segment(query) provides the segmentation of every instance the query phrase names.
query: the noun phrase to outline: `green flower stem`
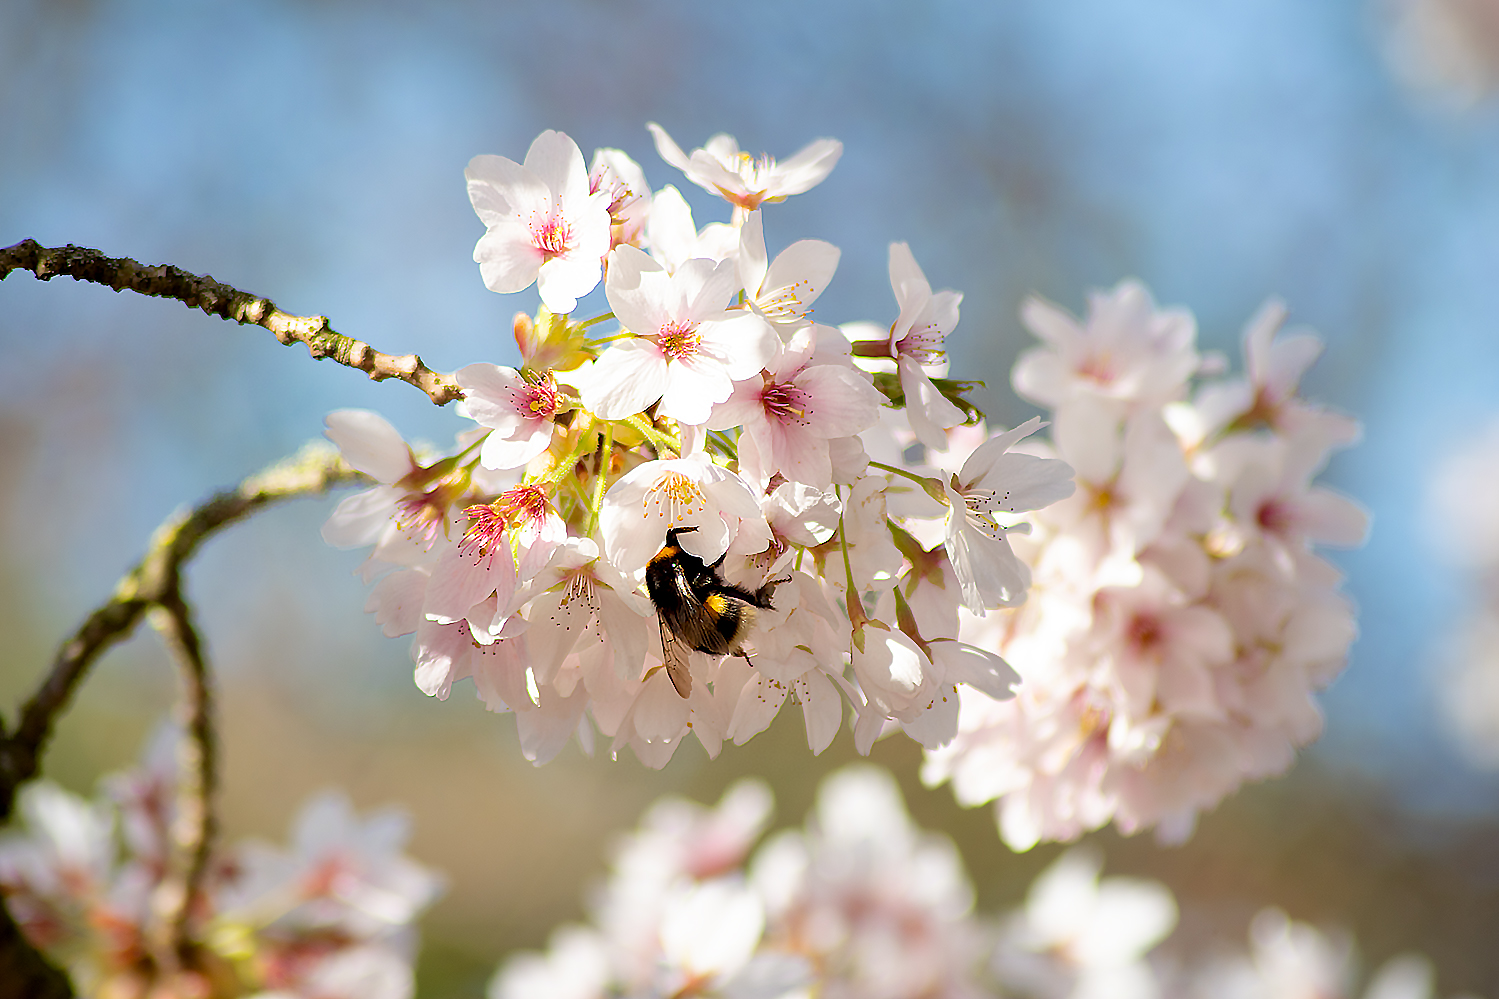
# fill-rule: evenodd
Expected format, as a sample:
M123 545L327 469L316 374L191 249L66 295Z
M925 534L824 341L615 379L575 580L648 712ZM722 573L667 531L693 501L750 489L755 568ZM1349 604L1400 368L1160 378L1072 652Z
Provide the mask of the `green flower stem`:
M870 459L867 465L895 474L900 475L925 486L927 482L931 481L929 477L919 475L906 469Z
M659 453L669 451L672 457L680 457L681 446L679 441L658 430L639 413L623 421L645 437Z
M585 536L591 537L597 527L603 498L606 492L609 467L612 460L613 432L613 423L605 421L603 428L603 434L599 452L600 458Z
M592 416L585 414L580 418L577 439L572 449L566 457L560 460L548 473L537 480L538 484L542 485L550 491L571 474L580 460L594 449L594 421Z
M574 325L574 329L580 332L598 323L615 318L615 314L611 311L581 322Z

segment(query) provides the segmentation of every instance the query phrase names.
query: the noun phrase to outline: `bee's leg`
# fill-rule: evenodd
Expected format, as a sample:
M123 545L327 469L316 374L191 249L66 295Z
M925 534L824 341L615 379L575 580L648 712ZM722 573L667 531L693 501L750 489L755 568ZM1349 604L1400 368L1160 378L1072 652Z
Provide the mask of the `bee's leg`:
M749 653L742 647L732 653L735 656L744 659L751 668L755 665Z
M757 605L769 609L773 608L771 602L776 588L780 585L791 581L790 575L770 580L760 586L755 592Z

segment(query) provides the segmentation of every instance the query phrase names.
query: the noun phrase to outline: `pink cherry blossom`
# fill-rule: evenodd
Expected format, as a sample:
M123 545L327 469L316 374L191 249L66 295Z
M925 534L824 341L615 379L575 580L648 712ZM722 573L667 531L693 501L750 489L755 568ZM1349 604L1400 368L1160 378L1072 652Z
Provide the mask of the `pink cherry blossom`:
M595 151L594 159L589 171L589 193L604 196L611 223L611 247L624 244L638 245L651 214L652 206L651 191L640 166L621 149L601 148Z
M1017 394L1042 404L1057 408L1079 394L1124 405L1158 406L1181 397L1200 360L1195 349L1196 325L1190 313L1181 309L1158 311L1148 291L1138 281L1124 281L1110 291L1090 294L1088 318L1084 325L1055 305L1033 296L1022 306L1021 321L1045 343L1024 353L1016 363L1012 379Z
M466 173L471 203L488 230L475 247L474 258L489 289L503 294L523 291L534 282L546 307L559 316L573 311L579 298L596 288L601 276L602 261L610 246L610 205L613 192L593 191L580 149L564 132L545 131L532 143L523 165L498 155L477 155L469 163Z
M764 238L762 217L758 212L750 215L739 229L738 276L756 310L778 326L799 325L810 315L812 304L829 285L841 256L838 247L820 240L800 240L788 247L769 263Z
M522 466L547 449L551 441L555 415L562 406L562 397L555 380L550 374L528 378L513 369L485 363L467 365L454 374L455 379L465 392L465 397L459 404L461 413L491 430L480 450L480 462L490 469L510 469Z
M684 172L688 180L711 193L717 194L741 210L754 211L763 203L780 201L791 195L805 192L826 178L841 157L842 143L832 139L818 139L781 164L765 154L758 159L740 151L734 137L721 133L714 136L702 147L687 155L658 124L648 123L662 160Z
M947 446L944 429L962 424L966 418L962 410L944 397L932 382L924 366L940 363L944 355L944 339L957 325L962 294L948 289L934 293L906 243L892 243L889 252L889 275L900 313L889 331L889 356L896 359L902 390L906 399L906 412L917 439L935 451Z
M733 395L715 409L707 425L715 430L743 426L744 432L754 438L761 463L779 472L787 480L825 488L834 484L828 439L855 435L877 423L883 398L865 374L846 364L818 363L812 326L799 331L792 341L762 373L735 385Z
M736 289L733 263L693 259L671 274L640 250L624 245L611 253L606 289L611 307L626 330L634 334L611 345L596 362L581 392L584 405L602 419L620 419L641 411L659 399L658 413L686 424L702 424L708 421L713 406L726 400L733 391L733 382L758 372L775 354L779 343L764 320L750 312L727 310Z

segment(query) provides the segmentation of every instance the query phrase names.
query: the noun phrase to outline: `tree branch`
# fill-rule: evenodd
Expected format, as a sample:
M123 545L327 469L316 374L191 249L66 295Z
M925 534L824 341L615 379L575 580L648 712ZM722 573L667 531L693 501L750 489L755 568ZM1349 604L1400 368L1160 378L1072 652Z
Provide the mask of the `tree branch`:
M243 324L255 324L271 331L282 344L305 343L314 359L330 357L341 364L363 371L374 381L396 378L423 390L436 405L444 405L464 396L453 377L428 369L416 354L392 355L376 351L368 343L334 332L326 316L304 317L283 312L273 302L216 281L210 276L198 276L171 265L144 266L129 258L110 258L97 250L71 245L48 249L30 238L0 251L0 281L17 269L28 270L43 282L60 275L150 296L176 299L207 314Z
M142 560L122 578L110 600L93 612L58 652L50 672L23 707L15 730L0 740L0 823L9 820L18 786L37 774L40 754L56 720L88 669L104 650L127 637L143 615L152 605L163 605L179 592L181 566L218 530L270 504L295 497L317 495L337 486L370 481L324 445L310 445L297 455L244 481L238 488L221 492L191 511L179 511L157 529Z
M200 636L194 626L190 608L178 590L164 595L152 614L152 624L161 632L179 665L182 689L180 707L184 738L179 745L176 809L171 831L172 853L168 869L152 902L158 922L158 965L173 971L194 966L189 923L209 861L218 825L212 803L216 792L218 745L214 727L212 679Z

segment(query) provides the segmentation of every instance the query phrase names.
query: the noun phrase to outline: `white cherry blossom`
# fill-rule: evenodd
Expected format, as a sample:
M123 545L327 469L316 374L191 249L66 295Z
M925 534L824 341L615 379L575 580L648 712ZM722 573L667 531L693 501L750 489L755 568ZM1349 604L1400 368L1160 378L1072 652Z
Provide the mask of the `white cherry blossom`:
M572 313L578 299L596 287L602 275L602 260L610 247L612 191L594 191L579 147L564 132L546 131L532 143L523 165L494 154L473 157L465 171L471 203L488 229L473 251L487 287L499 293L519 293L535 282L543 302L554 314Z
M733 391L733 382L756 373L775 356L779 344L765 320L747 311L727 311L736 289L733 263L695 259L684 262L673 274L635 247L623 246L611 252L605 293L625 330L634 335L615 341L598 359L581 391L584 405L602 419L619 419L633 415L659 400L658 412L687 424L702 424L708 421L713 406L726 400Z
M552 439L555 417L564 402L555 380L550 374L529 378L514 369L485 363L467 365L455 373L455 379L466 395L459 404L461 413L491 431L481 447L480 460L485 467L493 469L513 469L524 465L547 449Z
M810 315L812 304L831 282L841 254L837 247L824 241L810 239L797 241L778 254L773 262L768 261L763 229L763 216L757 212L749 216L739 230L738 274L740 282L756 310L779 327L801 324Z
M694 222L691 208L677 189L669 185L656 193L645 235L646 246L651 256L672 274L686 261L699 258L717 262L736 258L740 247L740 231L731 225L712 221L699 229Z
M951 290L934 292L906 243L892 243L889 252L889 275L900 312L889 331L889 352L897 362L901 387L906 399L906 411L916 438L929 448L940 451L947 443L943 430L964 423L966 415L936 388L925 368L943 361L945 338L957 325L962 294Z
M714 136L702 147L687 155L658 124L648 123L659 155L669 164L683 171L689 180L703 189L720 196L743 211L755 211L763 203L780 201L791 195L805 192L826 178L842 155L842 143L832 139L818 139L784 162L778 163L766 154L756 158L741 151L733 137L723 133Z
M982 615L986 607L1012 606L1024 600L1030 581L1030 570L1015 556L1004 535L1014 526L999 524L994 515L1008 516L1045 507L1067 498L1075 491L1071 467L1062 461L1010 451L1014 444L1044 426L1037 417L1014 429L995 436L975 449L949 484L944 484L949 510L945 546L969 611Z
M713 463L701 453L687 457L647 462L631 470L610 486L600 516L600 528L607 557L623 575L637 575L660 549L670 528L690 527L695 529L678 537L683 549L711 564L727 552L749 554L764 550L772 538L753 493L739 476Z
M1087 322L1081 323L1055 305L1033 296L1022 305L1021 320L1044 344L1027 351L1017 360L1012 379L1018 395L1057 408L1079 395L1120 405L1159 406L1180 398L1200 361L1195 349L1196 325L1191 313L1181 309L1158 311L1149 292L1138 281L1124 281L1108 292L1090 293Z
M861 371L841 363L819 363L814 327L807 327L797 332L789 345L758 374L736 384L732 395L715 408L707 425L714 430L742 426L745 433L754 439L760 463L779 472L786 480L826 488L834 483L828 439L853 436L876 424L883 398Z

